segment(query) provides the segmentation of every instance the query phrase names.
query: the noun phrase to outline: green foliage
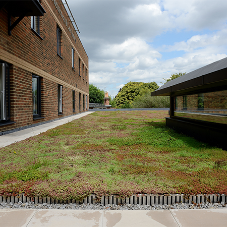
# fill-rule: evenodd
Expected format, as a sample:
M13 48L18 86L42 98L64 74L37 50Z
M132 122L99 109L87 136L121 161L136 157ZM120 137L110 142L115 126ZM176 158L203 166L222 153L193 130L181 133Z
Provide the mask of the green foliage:
M158 89L158 85L154 82L147 83L139 82L129 82L120 90L115 99L116 102L116 106L120 108L130 108L135 98L139 95L147 92L147 91L151 92L157 89Z
M101 90L92 84L89 84L89 102L92 103L104 103L104 98L105 92L102 90Z
M109 99L109 103L112 107L116 107L116 103L115 98L113 98L110 96L109 95L110 101Z
M137 96L133 102L132 105L133 108L169 108L170 106L170 100L169 96L151 96L151 93L149 92L145 92L147 93L142 93L142 94Z
M170 78L166 79L163 80L167 81L164 83L166 83L177 78L186 74L186 72L184 73L178 73L172 74Z

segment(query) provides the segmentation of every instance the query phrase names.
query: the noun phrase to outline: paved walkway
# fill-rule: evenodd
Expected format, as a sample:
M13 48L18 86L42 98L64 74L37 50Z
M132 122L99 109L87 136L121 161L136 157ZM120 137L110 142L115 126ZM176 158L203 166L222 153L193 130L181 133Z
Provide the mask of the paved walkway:
M89 210L17 210L7 209L9 210L0 210L0 226L3 227L78 227L149 227L204 227L227 227L227 209L193 210L162 210L146 211L142 210L136 211L131 211L127 210L121 211L115 210L113 211Z
M25 129L11 133L0 136L0 147L4 147L16 142L21 141L30 137L32 137L48 130L67 123L85 116L92 113L92 111L88 111L90 112L86 112L68 117L60 119L47 123Z

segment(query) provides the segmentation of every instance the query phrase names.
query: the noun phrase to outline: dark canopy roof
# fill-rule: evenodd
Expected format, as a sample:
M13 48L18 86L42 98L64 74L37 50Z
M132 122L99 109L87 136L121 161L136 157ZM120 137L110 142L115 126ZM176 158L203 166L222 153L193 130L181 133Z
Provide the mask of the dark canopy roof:
M210 64L177 78L168 82L155 91L151 93L152 96L165 95L170 95L176 93L181 93L188 90L189 91L197 90L207 88L223 85L227 85L227 58L218 61Z
M12 16L16 17L20 17L21 15L30 16L43 16L45 12L45 11L41 5L38 0L1 0L0 3L0 10L3 6L8 12L10 12Z

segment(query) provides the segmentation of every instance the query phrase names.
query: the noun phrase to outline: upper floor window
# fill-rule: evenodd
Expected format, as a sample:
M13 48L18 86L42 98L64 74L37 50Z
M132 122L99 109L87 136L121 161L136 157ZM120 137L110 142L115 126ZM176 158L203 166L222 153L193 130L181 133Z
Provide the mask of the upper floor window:
M57 28L57 53L60 57L62 53L61 47L62 45L62 31L58 25Z
M39 16L31 16L31 27L34 31L40 35L40 21Z
M74 53L75 51L72 47L72 67L74 70Z
M79 76L81 76L81 59L79 57Z
M10 119L10 89L9 78L10 80L9 73L9 66L7 63L3 62L0 61L0 122L4 122Z
M40 35L40 17L38 16L31 16L31 27L34 31ZM39 0L37 1L40 2Z
M41 117L41 81L39 76L33 75L32 78L32 93L33 109L33 118L36 118Z

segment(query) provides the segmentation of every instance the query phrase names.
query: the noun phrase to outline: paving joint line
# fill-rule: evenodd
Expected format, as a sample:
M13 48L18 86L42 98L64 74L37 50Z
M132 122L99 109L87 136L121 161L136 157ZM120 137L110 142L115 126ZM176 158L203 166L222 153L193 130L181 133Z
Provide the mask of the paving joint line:
M36 210L35 211L31 218L26 226L27 227L28 227L31 221L36 214L39 210L38 209Z
M178 227L183 227L181 225L177 220L171 210L170 208L169 212L170 210L171 215L175 221L177 223Z

